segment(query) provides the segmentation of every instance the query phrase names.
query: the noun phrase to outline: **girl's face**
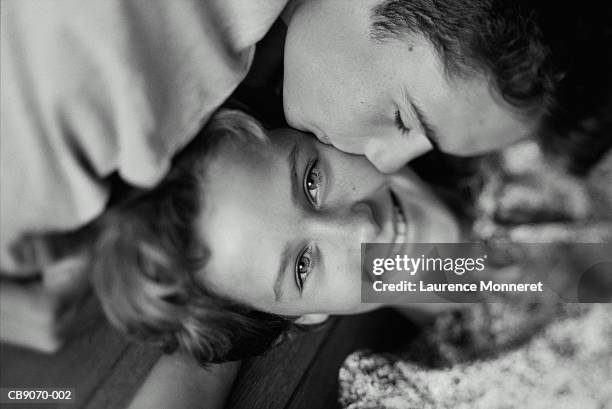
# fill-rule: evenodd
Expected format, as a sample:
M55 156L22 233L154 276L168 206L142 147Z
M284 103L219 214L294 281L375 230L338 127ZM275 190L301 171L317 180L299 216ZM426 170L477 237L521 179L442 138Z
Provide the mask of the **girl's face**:
M360 303L361 285L361 243L383 243L452 242L458 239L458 225L452 216L417 177L408 168L392 175L381 174L366 158L346 154L319 142L311 136L289 129L280 129L269 133L271 145L222 143L209 162L203 188L204 206L199 222L200 237L210 250L210 260L198 279L213 292L266 312L297 316L314 313L355 313L372 309L376 305Z

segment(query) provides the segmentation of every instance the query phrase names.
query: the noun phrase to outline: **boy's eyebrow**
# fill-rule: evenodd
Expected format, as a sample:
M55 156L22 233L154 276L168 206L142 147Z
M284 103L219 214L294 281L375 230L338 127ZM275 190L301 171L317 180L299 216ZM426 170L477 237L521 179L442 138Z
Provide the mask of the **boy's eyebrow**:
M434 127L429 120L422 110L406 92L405 94L405 99L406 101L413 111L424 130L425 136L431 144L435 150L439 150L439 137Z
M434 149L439 151L440 150L438 141L439 139L434 127L433 126L419 107L412 102L412 107L415 113L425 132L425 136L429 141Z

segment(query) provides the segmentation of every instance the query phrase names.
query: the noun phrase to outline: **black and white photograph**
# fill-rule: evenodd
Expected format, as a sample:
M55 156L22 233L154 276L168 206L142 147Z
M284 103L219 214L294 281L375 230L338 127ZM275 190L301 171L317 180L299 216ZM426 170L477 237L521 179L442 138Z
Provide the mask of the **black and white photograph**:
M542 0L0 0L0 408L140 409L612 409L612 3L606 1L558 2Z

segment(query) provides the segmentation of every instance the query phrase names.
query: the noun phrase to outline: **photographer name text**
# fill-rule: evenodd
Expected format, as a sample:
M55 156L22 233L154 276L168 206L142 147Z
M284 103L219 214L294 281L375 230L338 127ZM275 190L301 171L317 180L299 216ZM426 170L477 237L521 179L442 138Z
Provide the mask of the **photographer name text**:
M396 283L385 283L382 281L375 281L373 284L374 291L379 292L473 292L543 292L543 282L531 283L497 283L490 280L486 281L482 280L477 283L427 283L420 280L417 282L401 281Z

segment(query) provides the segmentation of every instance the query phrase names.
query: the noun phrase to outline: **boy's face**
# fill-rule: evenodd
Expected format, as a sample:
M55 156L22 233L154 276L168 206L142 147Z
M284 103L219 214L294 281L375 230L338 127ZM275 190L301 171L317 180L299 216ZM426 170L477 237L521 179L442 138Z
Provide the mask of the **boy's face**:
M457 223L424 185L408 170L392 175L382 174L363 157L349 155L321 143L311 136L292 130L285 129L270 132L271 145L235 144L223 142L207 165L203 190L204 207L199 220L201 238L211 252L205 271L199 277L203 284L216 293L267 312L299 316L310 313L356 313L371 309L372 304L360 304L361 275L360 260L360 244L366 242L452 242L458 238ZM399 213L393 204L393 199L399 202Z
M372 8L382 0L312 0L300 3L289 20L285 48L283 100L286 117L291 127L313 133L320 139L346 152L364 154L382 172L392 172L436 145L444 152L459 155L471 155L497 149L532 134L538 119L519 118L518 113L494 93L490 80L483 74L474 74L473 78L459 77L450 79L432 45L423 36L407 35L399 39L374 40L371 36Z

